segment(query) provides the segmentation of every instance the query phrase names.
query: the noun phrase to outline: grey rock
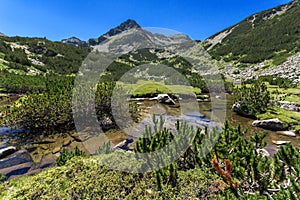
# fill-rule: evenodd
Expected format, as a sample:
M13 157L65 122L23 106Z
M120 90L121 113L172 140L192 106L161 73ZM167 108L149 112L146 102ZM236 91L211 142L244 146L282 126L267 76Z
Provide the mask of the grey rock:
M282 122L277 118L273 119L263 120L255 120L252 124L252 126L258 127L270 130L277 131L281 131L286 130L287 127L284 126L283 122Z

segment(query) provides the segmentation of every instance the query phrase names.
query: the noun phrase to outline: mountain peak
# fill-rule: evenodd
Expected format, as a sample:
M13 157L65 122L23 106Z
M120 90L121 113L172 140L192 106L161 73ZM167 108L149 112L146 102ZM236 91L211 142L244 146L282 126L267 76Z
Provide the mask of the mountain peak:
M104 41L108 38L116 35L128 30L133 29L138 29L142 27L134 20L130 19L129 19L127 20L116 27L109 30L109 31L98 38L96 39L91 39L88 41L89 45L93 45L92 46L99 44Z
M105 34L103 35L109 36L113 36L118 34L122 32L130 29L134 29L141 28L141 27L135 20L129 19L127 20L119 25L119 26L116 27L111 29Z

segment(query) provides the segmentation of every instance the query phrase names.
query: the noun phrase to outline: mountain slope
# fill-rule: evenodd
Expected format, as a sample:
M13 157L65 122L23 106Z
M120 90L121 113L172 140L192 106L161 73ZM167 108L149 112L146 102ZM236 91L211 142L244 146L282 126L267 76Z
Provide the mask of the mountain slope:
M254 14L255 15L250 16L239 23L216 34L205 40L204 45L205 47L214 58L218 60L222 59L228 62L250 64L260 63L266 60L270 60L272 61L271 65L278 65L284 62L288 56L292 55L300 50L300 4L299 0L295 0L285 5L278 6L278 7Z
M78 47L61 43L62 42L53 42L44 38L11 37L0 36L0 71L6 71L11 73L26 74L34 75L35 74L53 73L60 74L69 74L76 73L81 65L81 63L88 54L90 50L87 48Z

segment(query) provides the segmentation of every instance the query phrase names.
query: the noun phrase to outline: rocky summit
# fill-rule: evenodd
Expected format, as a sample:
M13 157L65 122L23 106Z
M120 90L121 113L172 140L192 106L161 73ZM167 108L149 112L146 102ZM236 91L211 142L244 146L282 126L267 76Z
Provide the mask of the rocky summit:
M104 41L108 38L116 35L128 30L133 29L137 29L142 27L135 21L130 19L129 19L127 20L116 27L111 29L106 33L95 39L92 39L94 38L88 40L89 45L93 46L96 45L97 45Z

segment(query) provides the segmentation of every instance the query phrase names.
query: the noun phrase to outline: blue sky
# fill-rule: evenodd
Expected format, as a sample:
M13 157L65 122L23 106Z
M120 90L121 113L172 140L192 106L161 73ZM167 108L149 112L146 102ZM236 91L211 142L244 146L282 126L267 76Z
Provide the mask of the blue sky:
M98 0L0 0L0 31L7 35L12 36L16 35L34 37L46 37L52 40L60 40L72 36L76 36L81 39L86 40L93 37L97 37L106 32L111 28L130 18L135 20L143 27L159 27L171 29L181 32L188 35L192 38L202 40L240 21L251 14L289 2L289 0L189 0L110 0L106 1Z

